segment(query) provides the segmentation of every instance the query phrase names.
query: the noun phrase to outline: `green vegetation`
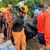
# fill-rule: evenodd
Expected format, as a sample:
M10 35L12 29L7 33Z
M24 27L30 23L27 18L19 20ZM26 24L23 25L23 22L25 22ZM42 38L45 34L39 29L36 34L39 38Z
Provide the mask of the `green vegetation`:
M36 5L38 5L42 2L39 0L24 0L27 5L29 9L29 16L33 17L33 13L34 7L33 7L34 5L35 7L34 2L38 2L37 3ZM23 0L2 0L4 1L0 2L0 7L4 7L8 4L10 3L15 4L16 4L21 1Z
M2 0L4 1L0 2L0 7L4 7L8 4L11 3L12 4L20 2L20 0Z
M34 6L37 5L37 6L42 2L39 0L26 0L26 2L25 2L27 5L29 9L29 16L33 17ZM35 3L36 1L36 5Z

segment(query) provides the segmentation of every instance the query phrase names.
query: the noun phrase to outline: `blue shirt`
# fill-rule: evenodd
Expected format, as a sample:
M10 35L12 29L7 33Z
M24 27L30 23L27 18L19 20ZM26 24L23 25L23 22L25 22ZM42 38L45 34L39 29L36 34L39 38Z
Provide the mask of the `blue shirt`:
M26 21L28 19L27 16L28 15L24 16L24 21Z
M37 14L35 15L42 13L42 10L36 9L35 11L34 9L34 14Z

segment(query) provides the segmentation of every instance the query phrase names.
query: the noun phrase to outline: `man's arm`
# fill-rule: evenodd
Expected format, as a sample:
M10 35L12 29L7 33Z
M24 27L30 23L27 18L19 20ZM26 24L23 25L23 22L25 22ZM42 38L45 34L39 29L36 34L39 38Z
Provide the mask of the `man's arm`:
M44 30L45 28L44 33L45 38L46 46L49 46L50 44L50 16L47 16L46 20L45 18L45 27Z

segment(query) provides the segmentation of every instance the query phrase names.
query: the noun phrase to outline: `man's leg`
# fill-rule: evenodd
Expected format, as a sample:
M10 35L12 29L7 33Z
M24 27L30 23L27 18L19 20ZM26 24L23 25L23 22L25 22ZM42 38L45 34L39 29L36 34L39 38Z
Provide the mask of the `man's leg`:
M45 41L43 33L38 33L38 36L39 42L41 45L40 44L40 49L38 50L44 50L45 45Z
M14 43L15 45L16 50L20 50L20 32L13 32Z
M21 33L22 34L21 37L22 49L22 50L26 50L26 37L24 32L24 28Z

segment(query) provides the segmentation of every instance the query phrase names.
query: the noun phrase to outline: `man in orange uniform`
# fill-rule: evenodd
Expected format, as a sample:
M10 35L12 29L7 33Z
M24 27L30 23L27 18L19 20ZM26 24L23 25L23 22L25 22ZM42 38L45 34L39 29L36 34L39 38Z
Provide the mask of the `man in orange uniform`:
M8 24L6 26L8 29L5 29L5 31L4 32L6 36L6 37L9 35L6 35L6 32L8 33L8 32L11 33L12 30L11 30L12 27L11 26L12 26L12 15L11 15L11 8L12 8L12 5L10 4L7 5L5 9L5 13L7 14L5 15L6 23ZM7 31L6 31L7 30Z
M50 6L48 6L46 12L44 12L38 15L37 19L37 23L38 33L39 44L40 42L41 46L40 50L44 50L43 46L45 45L48 50L50 50Z
M13 26L12 31L13 36L16 49L16 50L20 50L20 45L22 48L22 50L26 50L26 36L25 36L23 24L24 24L23 17L24 19L23 12L22 10L19 10L19 14L18 12L17 15L14 21L15 21Z
M23 8L24 12L24 19L22 20L27 21L28 17L27 17L29 9L28 9L27 5L24 4L19 6L21 8Z

